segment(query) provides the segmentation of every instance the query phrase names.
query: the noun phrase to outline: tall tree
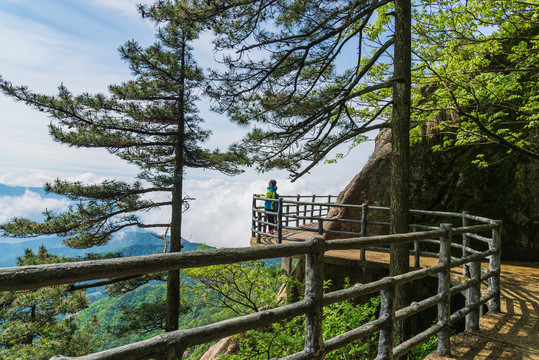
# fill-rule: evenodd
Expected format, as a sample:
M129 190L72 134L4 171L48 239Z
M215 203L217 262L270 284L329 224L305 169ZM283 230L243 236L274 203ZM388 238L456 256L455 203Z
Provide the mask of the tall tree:
M135 41L129 41L119 49L122 58L127 61L134 76L133 80L109 86L109 94L83 94L75 96L62 84L56 96L32 93L26 86L15 86L7 81L0 81L0 89L8 96L49 114L51 118L50 132L54 140L74 147L102 148L140 168L139 181L132 184L111 180L96 184L85 184L60 180L45 185L46 191L66 196L74 201L74 205L62 213L45 212L45 221L38 222L23 218L16 218L0 227L5 235L19 237L57 234L65 237L65 244L79 249L107 243L112 234L128 227L153 228L170 228L170 251L181 251L181 215L188 205L182 189L185 168L204 168L218 170L228 174L237 174L234 154L202 148L200 144L205 143L211 132L201 128L202 119L197 114L196 102L203 88L203 72L195 64L189 42L198 36L198 27L185 16L167 20L165 14L178 4L160 1L153 6L140 6L141 15L152 20L157 24L156 43L144 49ZM179 272L168 272L168 300L167 330L176 330L179 310ZM162 207L172 207L172 217L156 223L143 222L141 213ZM170 200L161 202L152 200L152 193L170 192Z
M226 84L214 93L220 104L220 109L240 124L255 124L245 139L235 147L246 154L261 171L276 168L287 169L294 180L305 174L338 146L348 142L353 146L367 139L365 132L391 126L392 134L391 233L404 233L409 231L409 141L411 94L411 0L339 1L318 0L289 2L253 1L228 2L218 8L222 17L212 25L217 34L216 46L236 52L224 58L228 71L219 78ZM391 276L409 271L408 245L391 245ZM405 289L398 288L397 304L399 308L406 306ZM400 337L403 341L407 334L401 333Z
M393 234L409 232L409 212L410 160L409 139L411 95L411 0L395 0L395 38L393 92L393 113L391 123L392 144L391 161L390 214L390 232ZM409 271L409 244L390 244L390 275L395 276ZM397 286L395 302L397 310L408 305L405 286ZM408 325L401 323L397 328L397 336L402 340L409 338Z

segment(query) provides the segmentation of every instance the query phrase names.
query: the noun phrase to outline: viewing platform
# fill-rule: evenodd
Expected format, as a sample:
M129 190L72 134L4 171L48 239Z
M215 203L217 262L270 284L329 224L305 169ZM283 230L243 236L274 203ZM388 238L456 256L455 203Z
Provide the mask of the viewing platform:
M332 250L325 252L325 261L331 263L345 263L349 261L356 263L359 261L363 261L366 265L377 266L381 264L389 265L390 259L388 251L365 251L365 258L362 260L362 249L351 249L349 250ZM284 229L282 243L290 243L298 241L304 241L310 236L316 233L318 225L314 223L308 223L304 225L300 225L300 229ZM262 245L270 245L278 243L276 237L269 234L263 234L258 241L256 236L250 238L251 246ZM431 257L420 257L419 267L425 267L437 264L438 259ZM410 267L413 268L415 264L415 258L413 254L410 257Z
M327 241L341 238L385 236L389 234L389 208L377 206L342 204L335 204L336 195L284 195L277 199L267 199L253 195L252 210L251 246L299 242L304 241L309 237L315 235L322 235ZM466 226L472 223L484 223L492 220L471 215L466 213L456 213L416 210L411 210L412 220L423 220L421 224L410 224L411 233L423 230L439 230L441 223ZM336 258L347 260L389 264L389 246L370 246L367 252L367 247L359 249L336 250L326 251L326 258ZM434 246L439 246L439 239L426 239L413 241L413 247L410 251L410 268L418 268L432 266L437 264L439 255ZM463 234L460 244L453 238L452 249L460 251L462 257L477 250L469 249L469 244L474 238L481 243L484 250L488 247L488 238L475 234ZM331 213L336 214L343 209L353 216L349 218L331 217ZM277 211L271 212L264 208L266 200L276 204ZM268 219L267 214L274 216L275 223L271 223ZM465 267L462 274L468 274ZM275 230L270 233L271 226Z

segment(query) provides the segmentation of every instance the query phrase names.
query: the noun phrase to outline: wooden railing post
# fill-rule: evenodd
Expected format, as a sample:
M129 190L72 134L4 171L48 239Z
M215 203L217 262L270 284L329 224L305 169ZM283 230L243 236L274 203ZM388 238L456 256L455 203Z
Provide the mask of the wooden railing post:
M328 204L331 204L332 195L328 195L328 201L327 199ZM330 206L328 206L326 210L327 211L323 213L326 215L328 215L329 214Z
M492 237L489 243L489 248L497 250L497 252L490 256L489 267L489 271L497 272L495 273L497 274L489 278L488 283L489 293L493 293L495 294L491 301L489 310L492 312L500 312L501 308L501 304L500 297L501 293L500 284L501 260L501 221L494 221L495 228L492 231Z
M440 228L446 231L445 233L440 239L439 264L445 266L438 274L438 294L442 294L443 297L438 304L438 324L442 326L441 330L438 333L438 342L437 351L440 356L450 356L450 290L450 274L451 248L452 234L451 236L452 224L441 224Z
M367 217L368 205L366 204L362 204L361 207L362 211L361 222L360 237L365 237L367 233L366 231L367 223ZM360 260L365 262L366 258L366 252L365 248L361 248L360 253Z
M252 225L251 230L252 228L252 233L251 237L255 237L256 219L256 194L253 194L252 205Z
M480 261L473 261L471 264L471 280L474 281L474 285L468 289L467 296L467 305L472 306L477 306L477 308L475 309L466 316L466 330L479 330L480 307L481 287L481 266Z
M166 360L182 360L185 349L184 348L180 348L176 346L177 347L168 347L166 351Z
M312 195L311 213L310 217L315 217L315 209L316 195Z
M305 225L307 220L306 217L307 217L308 209L308 202L306 201L303 207L303 225Z
M283 199L279 197L278 201L277 218L277 243L282 243L282 239L283 219Z
M413 244L414 246L414 268L420 268L420 255L421 257L420 248L420 241L418 240L414 240ZM413 225L412 227L412 231L415 232L417 232L417 225Z
M395 299L395 283L391 277L387 287L381 290L381 301L379 318L386 321L380 330L379 335L378 354L375 360L392 360L393 358L394 337Z
M468 237L466 233L462 234L462 258L466 257L468 254L467 250L466 250L469 245ZM468 212L463 210L462 215L462 226L465 227L468 225L468 221L467 216ZM463 270L462 268L463 273L463 277L470 277L469 265L467 264L463 264Z
M257 225L257 243L260 243L261 241L262 223L263 214L261 212L257 212L257 216L258 220Z
M322 329L323 313L323 293L324 271L324 263L325 241L322 236L311 236L306 241L312 244L311 251L306 255L305 276L305 300L311 303L312 307L305 315L305 352L310 354L309 359L317 360L321 360L325 358L324 349L324 342Z
M296 205L296 227L299 227L299 222L300 222L299 218L300 214L300 207L299 203L300 199L300 195L298 193L297 197L297 201L298 203Z

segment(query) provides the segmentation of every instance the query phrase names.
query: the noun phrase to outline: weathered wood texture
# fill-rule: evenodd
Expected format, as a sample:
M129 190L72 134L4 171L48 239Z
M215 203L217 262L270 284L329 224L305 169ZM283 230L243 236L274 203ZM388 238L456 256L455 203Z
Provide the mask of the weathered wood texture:
M450 317L451 313L450 308L450 287L451 289L450 276L451 250L451 241L452 237L451 230L451 224L442 224L440 228L446 232L444 234L440 239L439 263L444 269L438 273L438 294L442 295L440 300L438 303L438 325L442 326L438 334L438 341L437 350L440 355L446 356L450 354L449 341L450 343Z
M467 301L467 305L474 307L479 303L481 294L481 284L480 280L481 272L481 265L479 261L473 261L470 268L471 280L475 283L468 291ZM470 330L475 331L479 330L479 309L477 308L468 315L466 319L466 330Z
M493 272L500 271L501 267L501 221L496 221L492 230L492 236L489 243L489 248L497 252L490 256L489 265L489 271ZM495 295L490 305L490 312L500 312L500 308L501 304L500 299L501 290L500 285L500 276L496 276L489 279L489 287Z
M305 293L305 300L311 304L310 310L306 313L305 322L305 345L304 350L311 355L310 359L317 360L323 360L325 355L324 348L324 344L322 327L323 317L323 295L324 271L323 260L325 249L325 242L323 236L317 236L307 239L312 244L313 251L306 256Z
M375 360L383 360L392 359L392 353L394 345L395 330L395 284L392 280L387 287L381 290L381 298L380 319L383 319L384 323L380 331L378 349L378 355Z
M34 289L45 286L74 283L84 281L144 274L171 270L233 263L252 260L301 255L306 254L309 250L309 245L305 243L276 245L269 247L254 247L198 251L179 253L173 253L139 256L125 258L100 260L18 267L4 268L0 269L0 291L9 291L29 289Z

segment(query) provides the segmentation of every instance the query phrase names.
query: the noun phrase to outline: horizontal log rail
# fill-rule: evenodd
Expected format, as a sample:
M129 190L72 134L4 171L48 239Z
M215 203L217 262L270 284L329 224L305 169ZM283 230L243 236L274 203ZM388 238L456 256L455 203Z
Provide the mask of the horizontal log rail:
M16 267L6 268L0 268L0 291L11 291L29 289L34 289L46 286L75 283L83 281L130 276L173 270L177 270L214 265L228 264L253 260L304 255L310 251L308 243L283 244L270 247L255 247L215 249L200 251L148 255L109 259Z
M438 354L449 355L449 325L466 316L466 329L478 330L480 307L490 301L490 311L496 312L500 311L500 222L463 213L458 214L437 212L433 215L467 220L462 227L454 227L450 224L442 224L437 229L390 235L360 236L344 239L326 240L320 235L311 236L306 241L244 248L220 249L130 257L125 258L6 268L0 269L0 291L15 291L62 284L72 284L84 281L131 276L142 274L212 265L227 264L260 259L306 255L306 279L304 300L275 308L195 328L165 333L143 341L75 358L57 356L51 359L78 359L82 360L105 359L137 359L166 358L172 349L179 359L187 348L296 317L305 314L305 347L301 352L288 355L282 359L322 359L329 353L379 331L378 360L398 358L434 335L438 335ZM331 250L372 249L396 243L416 243L434 239L439 239L431 246L438 245L438 250L430 249L439 259L437 265L386 278L366 284L356 284L349 288L323 294L323 272L324 252ZM331 339L324 339L322 332L323 317L322 312L324 306L364 296L372 296L381 294L381 304L378 318ZM425 278L437 275L439 284L437 294L395 311L393 304L396 286ZM418 335L399 344L394 343L394 324L435 305L438 309L438 322ZM466 281L452 286L449 280L450 269L459 266L467 267L469 274ZM463 292L467 297L466 305L453 313L449 312L449 296ZM465 246L459 244L462 254L452 255L455 250L453 239L459 236L466 241ZM488 270L482 275L481 261L488 261ZM482 282L488 282L487 291L482 295ZM465 224L469 219L483 224L471 225ZM470 241L479 236L481 241ZM486 250L484 240L489 239ZM416 250L416 256L424 253ZM427 214L421 210L422 217Z

